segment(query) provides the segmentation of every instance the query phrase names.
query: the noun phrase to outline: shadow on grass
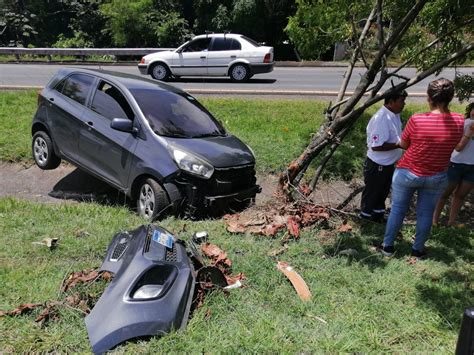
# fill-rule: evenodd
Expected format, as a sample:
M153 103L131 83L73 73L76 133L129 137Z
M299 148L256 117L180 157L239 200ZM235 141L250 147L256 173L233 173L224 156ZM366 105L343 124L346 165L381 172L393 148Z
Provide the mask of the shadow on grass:
M134 201L123 193L110 185L80 169L77 168L57 182L48 194L49 196L60 199L82 202L92 202L104 205L119 207L126 207L135 213L137 212L136 201ZM186 206L184 202L177 209L176 216L186 219L196 220L215 219L220 218L227 213L238 213L252 204L251 201L244 202L231 204L228 206L200 211L190 212L186 210ZM173 208L171 204L164 211L159 219L167 217L174 212L168 212Z
M130 199L124 194L108 184L77 168L64 177L55 184L52 190L48 195L55 198L78 201L79 202L95 202L100 204L116 206L130 206Z

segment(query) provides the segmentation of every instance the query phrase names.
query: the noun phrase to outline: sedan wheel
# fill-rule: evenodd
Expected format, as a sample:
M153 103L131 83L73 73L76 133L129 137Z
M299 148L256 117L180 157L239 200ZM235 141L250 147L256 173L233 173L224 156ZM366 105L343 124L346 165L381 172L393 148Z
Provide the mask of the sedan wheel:
M153 66L151 70L151 75L154 79L158 80L165 81L169 78L170 74L168 69L165 64L159 63L158 63L154 65Z
M60 164L61 160L54 152L52 142L49 136L45 131L39 131L34 134L32 142L32 151L35 162L40 169L46 170L55 169Z
M243 64L235 64L231 69L230 76L233 81L238 82L243 82L248 80L250 76L250 74L249 70L247 66Z
M140 186L137 201L137 211L139 215L148 220L151 221L163 213L169 205L169 200L166 193L160 185L153 179L149 178L144 181Z

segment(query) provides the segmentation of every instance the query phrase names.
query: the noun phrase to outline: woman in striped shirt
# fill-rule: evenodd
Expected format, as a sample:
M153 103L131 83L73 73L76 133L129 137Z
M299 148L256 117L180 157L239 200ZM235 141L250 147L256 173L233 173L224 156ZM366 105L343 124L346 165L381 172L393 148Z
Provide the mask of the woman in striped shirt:
M414 193L417 192L416 214L417 218L415 239L412 248L411 256L422 257L426 255L424 246L431 229L433 214L437 201L448 184L447 171L452 151L463 135L464 117L460 114L450 112L449 105L454 95L454 85L450 80L442 78L431 82L428 86L427 94L430 111L411 116L402 134L399 146L406 151L398 163L392 180L392 205L387 224L381 252L387 256L392 256L394 252L394 241L402 225Z

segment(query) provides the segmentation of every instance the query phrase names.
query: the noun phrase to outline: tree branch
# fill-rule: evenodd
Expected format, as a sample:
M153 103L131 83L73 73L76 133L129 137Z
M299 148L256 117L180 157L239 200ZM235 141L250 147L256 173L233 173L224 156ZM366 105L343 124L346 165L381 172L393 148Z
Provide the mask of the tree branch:
M418 56L434 46L441 41L441 38L437 38L431 42L412 56L411 58L407 60L391 73L389 75L397 73L404 68L413 62L417 56ZM455 32L461 28L469 24L474 22L474 19L470 19L461 23L461 24L445 34L444 37L448 36Z
M344 75L344 79L341 85L336 101L336 103L340 102L343 98L347 88L350 79L352 75L353 69L357 60L358 53L359 49L355 49L353 53L345 74ZM364 42L367 36L367 34L374 19L376 11L376 8L374 7L368 17L365 25L358 40L358 48L362 48ZM328 109L328 113L334 116L337 114L340 104L330 109ZM331 112L335 109L334 113Z
M372 64L360 81L349 101L347 102L341 115L344 116L350 114L359 101L369 85L373 82L382 65L382 60L383 56L388 56L392 52L395 45L399 42L401 37L405 34L408 29L425 4L429 0L418 0L417 2L410 10L400 22L399 24L385 43L383 47L378 53Z

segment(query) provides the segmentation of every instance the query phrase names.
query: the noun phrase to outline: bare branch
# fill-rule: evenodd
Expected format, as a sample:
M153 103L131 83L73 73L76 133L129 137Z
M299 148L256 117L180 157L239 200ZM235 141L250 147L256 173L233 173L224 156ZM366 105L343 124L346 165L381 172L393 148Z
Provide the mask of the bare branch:
M340 102L343 98L347 88L350 79L352 75L353 69L357 60L359 49L355 49L353 53L345 74L343 82L342 81L341 87L336 100L336 103ZM368 17L365 25L358 40L358 48L362 48L363 44L364 43L371 25L375 18L376 8L374 7ZM338 109L339 105L327 111L332 114L336 116ZM334 113L331 112L335 109Z
M389 55L405 33L428 0L418 0L417 2L410 10L401 21L390 37L388 38L383 47L378 53L369 70L364 74L350 99L344 107L342 114L344 116L348 115L354 108L360 100L367 88L374 80L382 65L382 58Z
M390 74L393 74L397 73L401 70L412 63L416 58L418 56L423 53L437 44L441 41L441 38L437 38L431 42L423 48L416 53L409 59L402 64L395 70ZM470 19L461 23L459 26L457 26L450 31L445 34L444 37L448 36L455 32L461 28L469 24L474 22L474 19Z
M439 70L460 58L461 58L474 49L474 43L470 43L464 47L447 58L437 63L430 68L420 73L409 80L398 84L392 88L386 91L382 94L372 98L370 98L354 111L357 117L362 113L369 107L379 101L383 99L391 92L404 90L416 84L424 79L429 76L435 73ZM341 119L349 118L350 113Z
M358 51L358 53L360 56L364 64L367 69L369 68L369 65L364 55L363 50L362 43L361 45L360 41L356 41L356 46L355 51ZM356 33L357 30L356 29L354 21L352 20L351 22L353 33Z

